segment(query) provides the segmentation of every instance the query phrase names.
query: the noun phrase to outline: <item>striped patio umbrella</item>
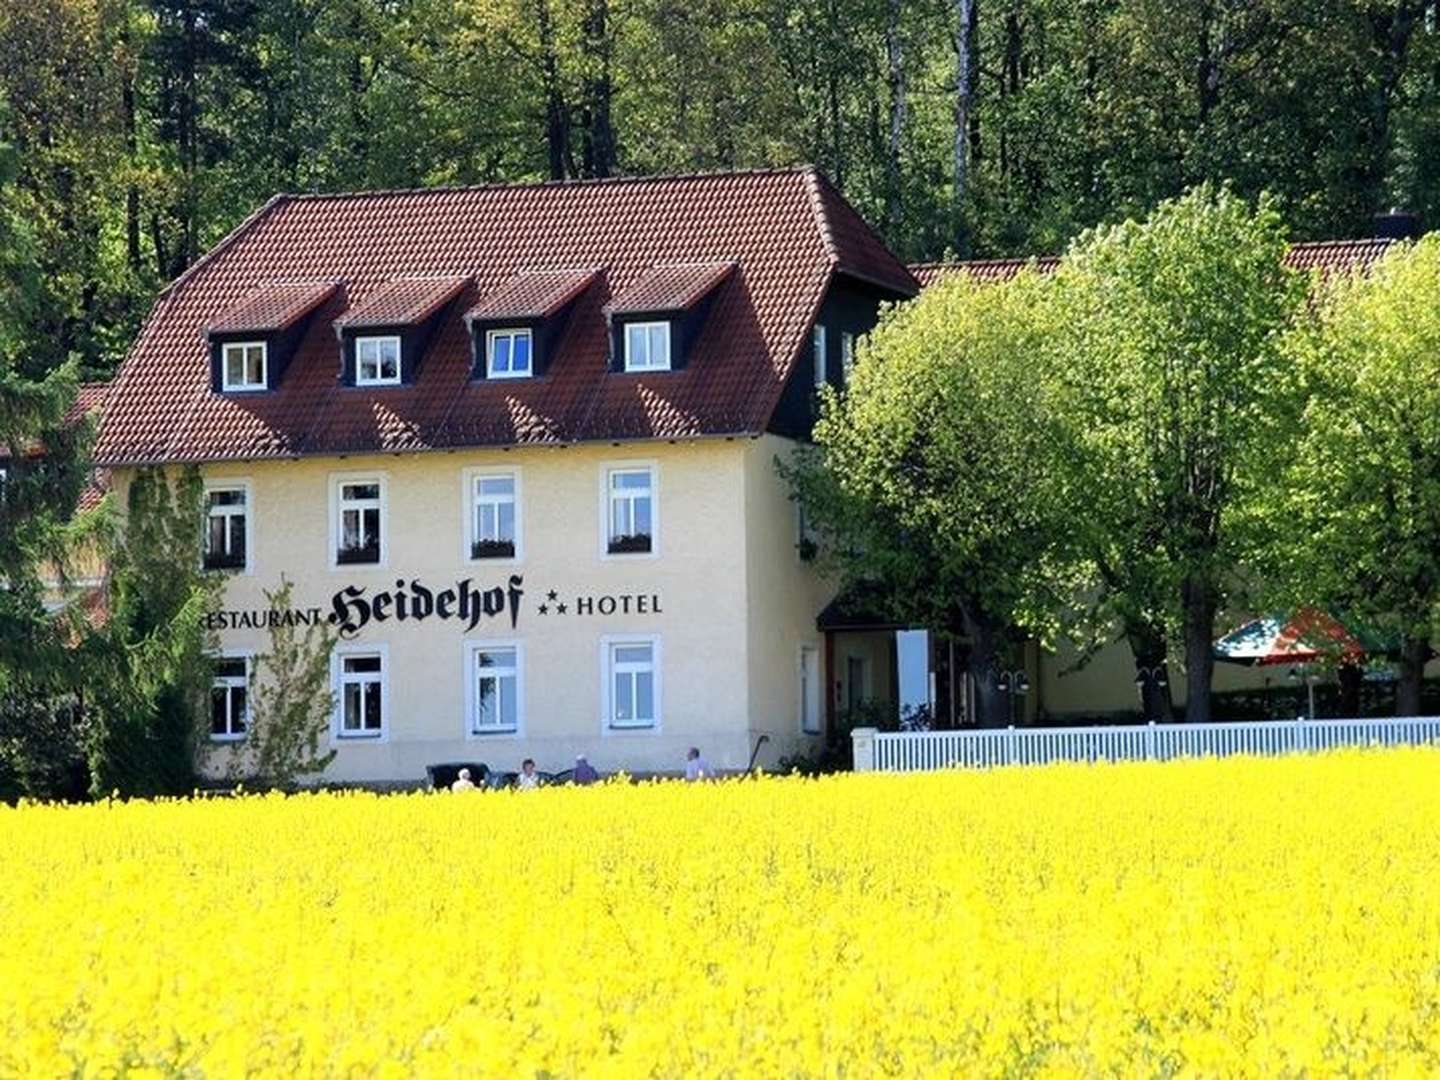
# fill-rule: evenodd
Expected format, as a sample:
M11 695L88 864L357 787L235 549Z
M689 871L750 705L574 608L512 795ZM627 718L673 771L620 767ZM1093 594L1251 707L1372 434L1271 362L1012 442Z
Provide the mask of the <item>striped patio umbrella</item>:
M1305 664L1322 658L1333 658L1342 662L1360 664L1368 658L1395 654L1397 646L1380 635L1348 628L1335 616L1314 607L1303 607L1289 617L1271 616L1250 621L1220 638L1214 645L1214 657L1220 661L1250 666L1287 665Z

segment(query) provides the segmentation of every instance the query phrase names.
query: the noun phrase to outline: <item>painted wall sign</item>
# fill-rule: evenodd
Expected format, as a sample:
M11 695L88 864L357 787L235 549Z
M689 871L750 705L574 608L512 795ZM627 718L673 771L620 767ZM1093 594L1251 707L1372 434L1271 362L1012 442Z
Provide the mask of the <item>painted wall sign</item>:
M444 589L431 588L418 579L396 579L395 589L370 591L364 586L350 585L333 594L328 615L317 607L289 609L219 610L205 616L208 630L264 629L280 625L310 625L324 618L337 628L341 638L354 638L366 625L390 622L421 622L431 618L459 621L469 633L484 619L508 616L511 628L517 628L525 591L523 575L511 575L505 584L483 588L467 577ZM573 594L566 598L552 588L535 608L539 616L560 617L664 614L659 593Z

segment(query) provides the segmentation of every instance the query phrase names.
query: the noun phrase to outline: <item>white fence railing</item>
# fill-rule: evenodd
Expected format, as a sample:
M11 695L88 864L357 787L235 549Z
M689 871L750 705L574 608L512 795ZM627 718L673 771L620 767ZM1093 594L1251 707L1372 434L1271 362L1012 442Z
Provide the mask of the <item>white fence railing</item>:
M1315 720L1196 724L1160 724L1059 728L1017 728L889 733L870 728L855 729L852 734L856 771L921 771L955 767L981 768L1012 765L1035 765L1058 761L1106 762L1237 755L1272 756L1358 746L1395 746L1440 743L1440 717Z

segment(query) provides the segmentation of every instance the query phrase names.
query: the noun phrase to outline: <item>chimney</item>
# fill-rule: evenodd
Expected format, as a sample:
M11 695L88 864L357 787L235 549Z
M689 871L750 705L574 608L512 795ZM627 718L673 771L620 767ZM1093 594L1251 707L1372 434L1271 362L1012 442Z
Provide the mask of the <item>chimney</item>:
M1373 236L1379 239L1402 240L1419 238L1424 231L1419 215L1396 208L1387 213L1377 214L1373 220Z

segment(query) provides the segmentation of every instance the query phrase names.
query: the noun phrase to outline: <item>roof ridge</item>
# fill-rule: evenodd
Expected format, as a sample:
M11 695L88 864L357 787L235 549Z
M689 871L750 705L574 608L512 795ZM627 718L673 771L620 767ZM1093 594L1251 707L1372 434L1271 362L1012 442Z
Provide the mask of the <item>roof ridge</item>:
M821 188L818 170L812 167L804 172L806 188L812 213L822 246L832 267L838 265L840 261L838 249L824 204L824 194Z
M274 197L300 202L424 195L450 194L503 190L588 187L663 182L703 181L717 179L798 175L816 170L810 163L786 166L756 167L741 169L724 169L602 177L539 180L535 181L493 181L488 183L367 189L329 192L290 192L278 194Z

